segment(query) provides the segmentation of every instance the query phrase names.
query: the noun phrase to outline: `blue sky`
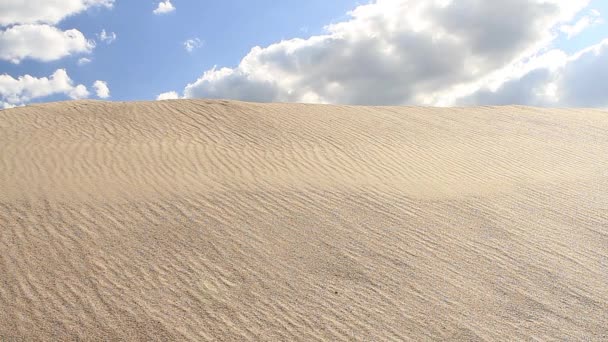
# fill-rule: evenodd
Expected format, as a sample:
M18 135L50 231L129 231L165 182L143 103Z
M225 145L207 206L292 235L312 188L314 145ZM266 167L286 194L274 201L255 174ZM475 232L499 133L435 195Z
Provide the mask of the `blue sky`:
M161 92L182 87L196 75L216 65L228 66L237 64L240 60L253 46L270 44L276 41L309 34L301 31L308 29L310 33L319 32L325 24L341 18L353 6L353 2L341 0L328 2L323 0L303 1L250 1L246 0L230 1L178 1L173 1L176 11L162 15L153 15L156 3L149 1L147 8L139 1L117 1L111 11L93 11L92 15L83 14L67 20L60 25L64 28L78 27L87 36L92 36L104 29L117 33L117 40L109 45L99 44L94 54L94 61L82 68L75 68L76 57L72 62L74 70L74 78L90 83L96 79L107 79L112 88L114 100L153 99ZM183 46L186 39L200 38L202 46L188 53Z
M88 38L94 38L103 30L116 33L117 39L110 44L98 42L92 54L78 54L55 61L43 63L35 60L25 60L18 64L0 60L0 73L6 73L14 76L28 74L40 77L50 75L58 68L66 68L71 78L83 84L90 84L99 79L106 81L111 89L111 100L151 100L164 91L180 88L214 65L227 66L236 65L253 46L270 44L279 40L306 36L320 33L326 24L343 19L356 2L348 0L272 1L227 0L223 1L199 1L175 0L171 3L177 10L163 15L152 14L159 1L120 1L115 1L112 9L95 7L61 21L57 26L64 30L76 28ZM183 43L192 38L200 38L202 45L191 52L185 50ZM77 62L82 57L90 58L91 62L80 67ZM61 94L38 100L45 101L65 98Z
M602 41L608 37L608 25L604 19L608 9L607 1L509 0L491 5L479 0L448 1L430 0L425 4L409 0L385 0L356 2L347 0L274 1L266 0L191 1L175 0L168 2L174 10L161 14L153 13L161 1L89 0L29 0L30 5L42 1L39 12L34 13L20 0L7 0L0 10L6 13L2 30L15 31L24 25L46 25L62 31L74 29L84 35L79 44L94 41L94 48L82 47L58 57L35 57L37 47L47 36L25 35L18 39L32 45L16 47L15 39L0 38L0 74L5 75L5 87L0 79L0 100L9 106L84 97L96 98L92 84L99 79L111 90L107 100L155 100L160 93L175 91L178 97L234 98L247 100L369 104L419 104L430 105L479 104L501 104L506 101L535 105L584 105L575 94L585 89L571 89L571 84L561 84L576 70L608 72ZM36 78L48 77L63 68L71 85L55 85L57 91L29 91L18 78L27 75ZM596 45L596 60L573 59L576 54ZM81 95L73 95L68 88L79 84L88 90ZM1 54L27 50L17 61ZM103 41L99 35L102 30L117 37L112 41ZM65 11L61 19L47 19L52 11ZM188 52L183 43L189 39L196 41L195 48ZM587 25L581 30L574 29L581 18ZM606 106L599 100L590 102L594 106ZM577 32L569 38L568 26ZM80 65L81 58L87 58L90 62ZM328 24L338 24L335 28L325 29ZM431 24L421 28L416 26L426 22ZM552 96L554 86L560 95ZM258 45L259 51L251 52Z
M608 1L602 0L594 0L590 2L589 7L597 10L600 14L604 22L590 27L579 35L570 40L566 39L566 36L561 36L555 43L556 46L568 52L573 53L586 47L597 43L604 39L608 38L608 24L605 22L608 17L605 16L608 14ZM584 10L575 17L579 19L587 14Z

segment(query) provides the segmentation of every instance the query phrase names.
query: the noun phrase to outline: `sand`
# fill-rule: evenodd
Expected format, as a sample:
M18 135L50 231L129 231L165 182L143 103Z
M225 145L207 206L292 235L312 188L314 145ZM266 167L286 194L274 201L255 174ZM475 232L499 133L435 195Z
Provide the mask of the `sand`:
M113 103L92 101L50 103L0 111L0 341L10 340L341 340L608 340L608 111L514 107L440 108L335 106L295 104L258 104L232 101L174 100L154 102Z

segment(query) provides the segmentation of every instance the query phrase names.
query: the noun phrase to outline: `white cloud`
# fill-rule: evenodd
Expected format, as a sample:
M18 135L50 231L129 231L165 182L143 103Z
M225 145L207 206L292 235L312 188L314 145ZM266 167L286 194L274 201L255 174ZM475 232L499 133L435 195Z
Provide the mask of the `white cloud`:
M560 31L566 34L568 39L570 39L578 35L586 29L593 26L603 23L600 12L596 10L591 10L589 15L587 15L581 18L573 24L569 25L563 25L560 27Z
M75 86L68 94L69 97L73 99L81 99L86 98L89 96L89 92L85 86L81 84Z
M203 43L199 38L190 38L192 39L187 39L183 44L185 49L189 52L191 52L195 49L201 47Z
M283 101L367 104L451 104L459 98L490 85L495 89L506 82L527 73L555 39L560 28L570 23L577 13L587 7L589 1L553 0L514 0L504 1L466 0L450 1L378 0L373 3L356 7L350 14L350 20L326 26L326 34L303 39L285 40L266 47L254 47L235 68L215 68L205 71L199 79L184 88L184 97L232 98L255 101Z
M17 107L16 105L1 101L0 102L0 109L8 109Z
M158 6L153 12L154 14L159 15L169 13L175 10L175 8L171 2L169 1L171 0L167 0L165 1L161 1L158 5Z
M113 32L107 33L105 29L102 29L102 30L98 36L100 40L101 41L107 43L105 44L110 44L114 42L115 41L117 37L116 33Z
M97 97L105 99L106 98L110 97L110 91L108 87L106 82L98 80L93 83L93 88L95 89Z
M86 39L82 33L76 29L62 30L54 26L65 18L94 7L112 8L115 0L1 0L0 5L0 28L5 27L0 30L0 59L7 60L13 63L18 63L27 58L43 61L53 61L69 55L80 53L90 53L95 45L93 41Z
M173 91L169 91L169 92L162 93L157 96L156 100L164 100L175 99L179 99L179 96L177 92Z
M2 0L0 3L0 26L19 24L28 24L38 23L55 24L67 17L81 12L94 6L110 8L113 6L114 0Z
M93 60L90 59L85 57L78 59L77 64L81 66L89 63Z
M62 31L52 26L44 25L25 24L27 25L17 25L0 32L0 59L7 60L13 63L18 63L22 60L28 58L44 61L49 61L56 60L69 55L77 53L90 53L95 46L93 42L86 39L80 31L73 29Z
M46 97L51 95L62 94L74 99L88 97L88 92L85 86L81 84L74 86L73 82L64 69L58 69L49 77L38 78L28 75L20 76L16 78L6 74L0 75L0 102L4 103L5 108L7 103L10 106L22 105L34 99Z
M32 59L45 62L59 59L66 56L82 53L90 53L95 47L94 41L89 40L77 29L62 30L54 26L66 17L82 12L93 7L100 7L111 8L115 0L2 0L0 4L0 60L7 60L13 63L19 63L25 59ZM90 94L86 86L79 84L75 85L65 69L58 69L48 77L37 77L26 74L16 78L7 74L0 74L0 107L6 108L23 105L33 100L56 95L63 95L72 99L87 98ZM98 85L97 81L94 85L98 95L109 96L109 91L104 81ZM101 40L109 43L117 37L114 33L108 34L102 31ZM78 60L78 65L89 63L91 59L83 57Z

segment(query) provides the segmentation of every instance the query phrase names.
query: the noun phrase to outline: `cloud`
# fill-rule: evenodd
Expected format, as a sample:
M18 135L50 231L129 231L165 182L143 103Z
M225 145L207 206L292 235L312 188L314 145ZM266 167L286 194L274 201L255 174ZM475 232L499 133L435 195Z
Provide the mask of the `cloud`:
M465 105L510 105L515 104L537 106L544 106L549 104L549 98L555 95L554 87L548 87L549 81L553 78L553 74L548 69L540 68L531 71L519 78L507 81L502 84L495 90L491 90L487 88L483 88L468 96L466 96L458 100L458 104Z
M567 106L586 107L599 107L608 108L608 88L605 83L608 78L608 39L605 40L578 53L570 58L568 62L559 75L558 79L557 94L560 104Z
M81 12L92 7L102 7L111 8L115 0L19 0L2 0L0 3L0 26L4 26L16 24L33 24L38 23L55 24L67 17Z
M4 103L5 108L7 103L10 106L22 105L34 99L46 97L52 95L63 94L73 99L83 98L88 96L88 92L85 86L81 84L74 86L73 82L64 69L58 69L49 77L38 78L28 75L20 76L16 78L6 74L0 75L0 102Z
M178 99L179 97L178 93L174 91L170 91L168 92L162 93L157 96L156 100L165 100L174 99Z
M2 0L0 4L0 60L6 60L16 64L26 59L31 59L45 62L54 61L66 56L83 53L90 53L95 47L94 41L86 39L84 35L77 29L62 30L55 26L59 22L68 17L94 7L112 8L115 0ZM16 78L7 74L0 74L0 107L5 108L23 105L33 100L56 95L63 95L72 99L78 99L87 98L90 94L86 86L79 84L75 85L65 69L58 69L48 77L37 77L26 74ZM94 85L98 95L110 96L105 82L97 81ZM101 40L109 43L117 37L114 33L108 34L102 31ZM91 59L83 57L78 60L78 65L89 63Z
M174 11L176 9L175 8L170 1L171 0L167 0L165 1L161 1L158 5L158 6L153 12L154 14L159 15L169 13Z
M81 84L80 84L76 86L72 89L72 90L68 92L68 96L73 99L81 99L86 98L88 97L90 93L89 92L85 86Z
M190 38L192 39L187 39L183 44L185 49L189 52L191 52L195 49L201 47L203 43L199 38Z
M93 83L93 87L95 90L97 97L105 99L106 98L110 97L110 91L108 87L106 82L98 80Z
M116 33L112 32L111 33L107 33L105 29L101 29L103 30L98 35L99 40L102 42L104 42L109 45L110 44L114 42L117 38L117 37Z
M16 105L1 101L0 102L0 109L8 109L17 107Z
M17 25L0 32L0 59L7 60L13 63L19 63L24 59L28 58L43 61L53 61L72 54L81 53L90 53L95 45L92 41L86 39L80 31L73 29L62 31L53 26L43 25L26 24L24 25Z
M575 23L571 25L563 25L560 27L560 31L566 34L568 39L570 39L578 35L586 29L593 26L603 23L600 12L596 10L591 10L589 15L585 16L581 18Z
M81 66L89 63L93 60L90 59L85 57L78 59L77 64Z
M247 101L253 101L268 102L280 100L286 100L280 91L279 86L276 82L259 79L239 69L224 68L220 69L213 68L207 71L194 83L187 86L184 91L184 98L216 98L237 99ZM314 103L320 101L310 101Z
M608 108L608 89L604 83L608 76L608 39L570 56L560 54L555 63L540 64L519 77L508 80L495 89L483 88L470 95L460 98L457 102L464 105L475 105L479 104L500 105L518 104L540 106L581 107L599 107Z
M521 0L499 1L475 0L433 0L425 1L403 0L378 0L370 4L359 6L349 13L350 19L327 26L325 34L303 39L284 40L266 47L254 47L235 68L212 68L184 89L184 97L227 98L255 101L275 101L365 104L450 104L460 97L491 84L499 85L530 69L529 62L545 52L548 46L554 41L561 26L567 24L588 5L588 1L552 0Z
M65 18L93 7L112 8L115 0L4 0L0 3L0 59L7 60L15 64L19 63L24 59L33 59L45 62L56 60L69 55L80 53L90 53L95 45L93 41L86 39L82 33L76 29L62 30L54 26Z

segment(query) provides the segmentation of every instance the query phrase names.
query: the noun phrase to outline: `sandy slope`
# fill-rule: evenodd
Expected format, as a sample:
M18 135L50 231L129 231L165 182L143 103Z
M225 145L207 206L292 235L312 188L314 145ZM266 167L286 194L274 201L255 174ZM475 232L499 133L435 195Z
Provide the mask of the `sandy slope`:
M441 109L394 107L360 107L180 100L155 102L115 103L84 101L46 104L0 111L0 340L20 339L263 340L419 340L608 339L608 112L589 110L551 110L520 107Z

